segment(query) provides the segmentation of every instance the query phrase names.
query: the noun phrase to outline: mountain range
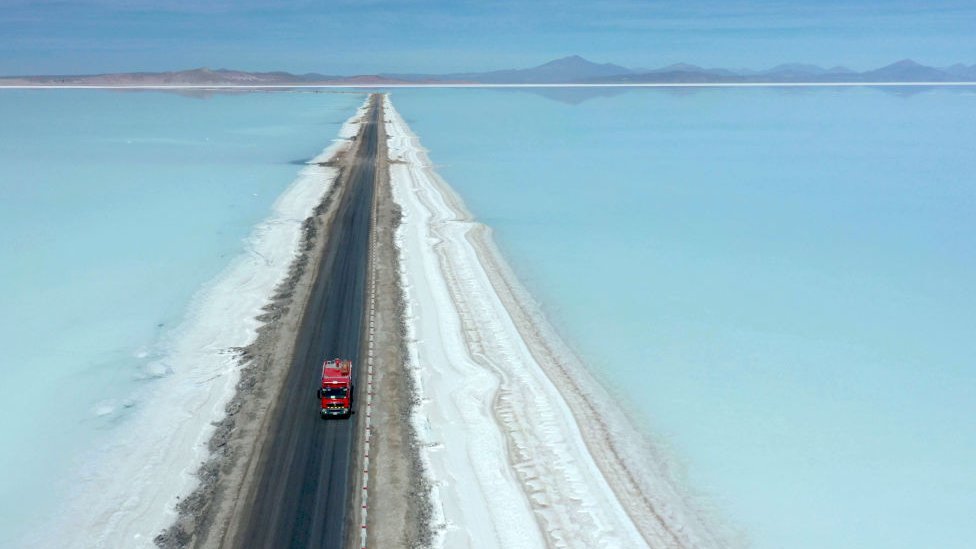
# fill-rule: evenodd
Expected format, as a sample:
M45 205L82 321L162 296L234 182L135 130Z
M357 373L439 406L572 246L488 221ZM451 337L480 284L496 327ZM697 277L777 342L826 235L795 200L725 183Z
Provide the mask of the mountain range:
M20 76L0 77L0 86L30 85L47 86L69 85L82 86L176 86L180 85L211 86L352 85L373 86L405 84L578 84L711 83L799 83L860 82L864 83L957 82L976 82L976 65L957 64L942 68L926 66L910 60L904 60L873 70L859 72L840 66L828 68L807 64L783 64L764 70L709 68L683 63L674 64L654 69L626 67L610 63L595 63L574 54L530 68L460 73L436 74L388 73L352 76L330 75L316 73L294 74L286 72L251 72L222 69L214 70L205 68L168 72L142 72L84 75Z

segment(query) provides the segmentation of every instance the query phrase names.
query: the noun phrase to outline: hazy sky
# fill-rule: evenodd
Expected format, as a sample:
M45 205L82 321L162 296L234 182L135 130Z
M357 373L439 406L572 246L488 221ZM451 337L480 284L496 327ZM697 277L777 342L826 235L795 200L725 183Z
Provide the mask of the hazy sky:
M763 68L785 62L805 62L868 69L908 57L927 64L976 63L976 0L811 0L807 1L717 0L262 0L0 0L0 74L79 73L212 67L345 74L385 72L435 72L532 66L562 55L579 54L596 61L653 68L680 61L712 66Z

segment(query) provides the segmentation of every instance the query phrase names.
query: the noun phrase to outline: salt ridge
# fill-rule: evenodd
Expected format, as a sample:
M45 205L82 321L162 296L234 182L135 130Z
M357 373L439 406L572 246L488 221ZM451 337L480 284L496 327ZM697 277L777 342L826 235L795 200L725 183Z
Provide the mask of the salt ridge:
M304 222L327 193L338 172L325 164L346 148L357 132L368 107L366 102L343 125L333 143L309 162L273 205L271 216L257 225L245 243L245 251L194 296L184 321L164 340L162 358L146 366L148 380L132 416L110 436L111 444L82 459L82 479L63 512L51 518L50 525L25 539L25 546L71 548L154 547L153 538L177 518L176 504L198 486L197 469L209 456L208 444L216 422L225 417L225 406L235 393L241 366L235 349L245 347L255 340L264 306L269 303L276 288L285 279L302 243Z
M606 396L567 350L529 300L494 247L487 227L474 221L460 199L432 169L424 149L387 97L385 105L393 196L404 214L396 235L406 306L409 358L421 402L412 418L421 441L423 465L431 483L436 546L457 547L545 546L558 547L708 547L724 545L673 478L665 458L609 403L589 412L580 402ZM597 426L581 432L576 418ZM593 392L584 394L581 388L593 385ZM638 442L624 445L627 436Z

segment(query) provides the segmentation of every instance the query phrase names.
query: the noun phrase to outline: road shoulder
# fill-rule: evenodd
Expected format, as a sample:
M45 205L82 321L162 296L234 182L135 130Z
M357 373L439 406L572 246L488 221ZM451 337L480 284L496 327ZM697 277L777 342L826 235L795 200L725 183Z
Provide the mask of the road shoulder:
M367 547L424 547L430 544L430 497L426 477L422 472L417 439L410 419L417 401L407 358L403 292L400 284L398 251L394 239L401 215L400 208L393 200L389 177L389 158L386 143L387 136L384 123L380 128L379 166L374 208L373 258L370 264L371 274L376 280L374 330L374 371L370 442ZM360 536L351 536L350 547L361 548ZM365 414L360 414L360 432L363 432ZM357 522L361 515L356 511Z
M263 323L253 344L237 350L242 366L236 394L226 407L226 417L216 425L216 431L209 442L211 458L198 469L199 487L177 505L178 519L155 539L156 545L163 549L192 547L197 548L231 547L239 533L240 517L245 517L254 491L255 471L259 464L276 404L291 365L301 321L318 273L329 230L340 203L350 162L355 158L359 141L357 137L328 163L339 170L329 191L303 225L303 242L286 279L280 284L260 319Z

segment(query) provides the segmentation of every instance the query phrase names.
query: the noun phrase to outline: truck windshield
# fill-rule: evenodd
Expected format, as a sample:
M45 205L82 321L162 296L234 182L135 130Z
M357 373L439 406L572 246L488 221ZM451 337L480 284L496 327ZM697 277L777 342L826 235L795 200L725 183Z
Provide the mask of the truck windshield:
M345 398L347 394L347 388L343 387L328 387L322 389L322 398Z

